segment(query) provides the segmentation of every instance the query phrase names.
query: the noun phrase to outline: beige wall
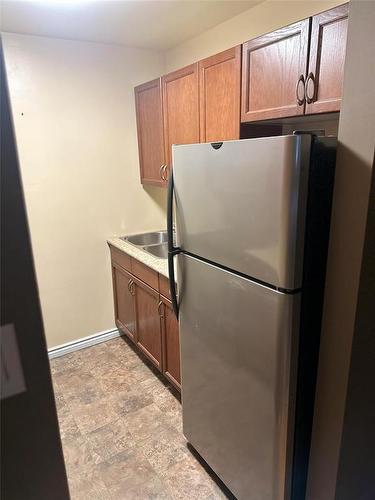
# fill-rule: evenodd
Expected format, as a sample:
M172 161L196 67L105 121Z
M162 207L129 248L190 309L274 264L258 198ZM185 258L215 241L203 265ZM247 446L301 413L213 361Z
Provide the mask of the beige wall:
M229 48L255 37L307 17L344 3L345 0L320 1L316 0L293 0L289 1L277 0L267 0L262 3L224 22L196 37L189 40L166 52L166 68L168 72Z
M343 101L340 116L337 159L325 298L313 432L312 439L307 500L331 500L335 498L336 483L352 345L357 307L357 299L368 208L375 144L375 69L374 58L375 36L375 5L373 1L353 0L350 5L348 36L343 93Z
M338 1L267 1L164 53L126 48L120 46L4 34L4 43L21 165L37 274L48 345L51 347L114 327L108 252L105 241L109 235L165 227L165 191L157 188L142 189L139 180L133 90L135 85L239 43L250 38L342 3Z
M133 91L134 85L160 75L164 70L164 59L161 53L146 50L128 49L118 46L16 35L4 34L3 39L24 189L47 341L51 347L114 327L110 264L106 238L116 234L165 227L165 192L157 188L143 189L139 181L139 173Z

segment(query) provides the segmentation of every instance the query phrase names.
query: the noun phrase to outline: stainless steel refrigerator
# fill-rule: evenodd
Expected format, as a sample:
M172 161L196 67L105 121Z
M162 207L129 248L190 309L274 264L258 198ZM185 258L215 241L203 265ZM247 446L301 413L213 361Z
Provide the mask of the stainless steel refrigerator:
M178 291L172 286L172 297L180 328L183 421L183 432L187 439L238 499L255 500L303 499L305 485L314 395L334 171L336 139L300 133L286 136L178 146L173 146L173 175L170 181L168 199L169 261L170 280L173 286L176 266ZM176 224L176 240L174 244L172 225Z

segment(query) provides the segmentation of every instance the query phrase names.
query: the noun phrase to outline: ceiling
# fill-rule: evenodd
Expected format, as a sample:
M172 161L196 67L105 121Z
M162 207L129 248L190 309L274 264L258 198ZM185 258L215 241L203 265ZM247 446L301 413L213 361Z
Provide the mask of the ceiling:
M179 0L161 1L91 0L1 0L1 31L78 40L121 44L125 46L165 50L171 48L240 13L259 3L263 0L237 1L223 1L209 0L201 1Z

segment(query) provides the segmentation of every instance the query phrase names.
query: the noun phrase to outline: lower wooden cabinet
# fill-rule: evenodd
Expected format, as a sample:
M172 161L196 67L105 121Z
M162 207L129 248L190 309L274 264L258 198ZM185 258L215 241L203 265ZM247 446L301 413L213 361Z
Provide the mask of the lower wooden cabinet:
M162 348L160 324L160 316L159 293L147 285L136 279L135 281L136 324L136 343L142 351L160 371L162 368Z
M162 307L162 314L161 318L163 342L163 372L166 377L177 389L181 390L180 365L180 355L179 332L179 328L177 319L173 311L171 302L164 297L160 296Z
M168 279L149 268L140 262L115 248L111 247L112 272L114 300L115 320L117 327L132 340L139 349L164 375L177 389L181 390L180 365L179 328L177 319L173 311L169 296L169 286Z
M136 313L134 287L132 277L130 274L112 262L112 273L113 283L115 318L116 326L135 342L136 340Z

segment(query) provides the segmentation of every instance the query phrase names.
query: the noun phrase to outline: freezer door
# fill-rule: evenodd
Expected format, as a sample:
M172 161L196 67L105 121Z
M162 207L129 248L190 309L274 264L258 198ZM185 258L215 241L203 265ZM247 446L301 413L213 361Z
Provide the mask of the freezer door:
M183 420L183 428L185 436L239 500L280 500L288 497L290 488L290 463L293 440L292 434L294 409L296 350L300 294L291 295L278 292L189 256L178 255L178 278L181 285L180 296L180 320Z
M311 137L306 135L276 137L223 142L220 148L210 144L181 145L173 147L173 169L176 205L177 243L184 250L264 282L287 290L301 287L304 224Z

